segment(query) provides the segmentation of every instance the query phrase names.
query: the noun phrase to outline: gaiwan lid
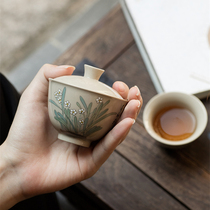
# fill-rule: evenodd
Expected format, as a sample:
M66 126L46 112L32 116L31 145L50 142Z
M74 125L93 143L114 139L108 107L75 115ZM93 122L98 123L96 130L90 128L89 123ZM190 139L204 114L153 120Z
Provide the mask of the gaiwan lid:
M101 76L104 72L104 70L85 64L84 67L85 67L84 76L78 76L74 75L68 76L64 76L53 79L51 80L55 81L82 89L101 94L110 96L116 98L124 100L117 91L105 84L99 81L98 81Z

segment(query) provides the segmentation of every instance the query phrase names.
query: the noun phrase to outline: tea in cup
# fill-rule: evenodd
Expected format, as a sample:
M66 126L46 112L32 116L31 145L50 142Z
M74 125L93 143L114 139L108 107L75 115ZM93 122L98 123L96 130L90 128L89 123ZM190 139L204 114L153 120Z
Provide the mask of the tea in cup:
M197 139L201 135L205 128L207 124L207 112L205 107L200 100L196 97L192 95L187 94L178 92L169 92L167 93L162 93L155 96L148 102L144 110L143 116L143 120L145 128L150 135L156 140L163 145L170 147L177 147L185 145Z

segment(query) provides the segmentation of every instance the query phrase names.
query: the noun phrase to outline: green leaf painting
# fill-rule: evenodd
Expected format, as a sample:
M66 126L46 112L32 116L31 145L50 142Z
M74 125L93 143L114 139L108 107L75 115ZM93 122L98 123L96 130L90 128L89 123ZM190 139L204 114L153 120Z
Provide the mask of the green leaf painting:
M51 99L49 99L50 104L51 103L61 111L58 111L54 110L54 118L60 123L61 127L62 130L72 132L79 135L84 136L89 136L97 132L102 129L102 127L97 125L97 123L99 123L110 116L115 115L118 113L114 112L109 113L109 109L105 107L110 103L110 100L103 102L103 98L99 97L95 100L95 104L92 102L88 104L86 102L82 96L80 96L78 101L76 103L77 109L71 109L71 105L70 101L65 99L66 91L66 87L64 87L63 90L60 89L54 93L55 101Z

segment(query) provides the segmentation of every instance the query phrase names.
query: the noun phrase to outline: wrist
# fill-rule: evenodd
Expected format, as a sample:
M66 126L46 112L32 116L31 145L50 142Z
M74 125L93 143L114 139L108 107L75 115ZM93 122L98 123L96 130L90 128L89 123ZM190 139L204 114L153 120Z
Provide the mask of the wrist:
M20 183L18 179L17 173L17 169L16 168L13 164L11 160L7 157L6 153L8 152L6 149L5 144L2 144L0 147L0 184L1 188L0 193L0 209L2 210L6 209L5 210L10 208L22 200L23 200L23 196L22 196Z

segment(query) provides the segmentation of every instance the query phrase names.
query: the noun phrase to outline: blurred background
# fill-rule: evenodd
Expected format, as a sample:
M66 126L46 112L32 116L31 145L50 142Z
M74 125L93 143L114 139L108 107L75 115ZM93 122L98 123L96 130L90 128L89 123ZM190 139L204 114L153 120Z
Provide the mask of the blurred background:
M56 0L1 0L0 7L0 72L4 74L17 89L20 92L22 92L35 75L42 65L46 63L52 63L58 57L68 48L72 45L88 31L116 5L120 0L64 0L60 1Z

